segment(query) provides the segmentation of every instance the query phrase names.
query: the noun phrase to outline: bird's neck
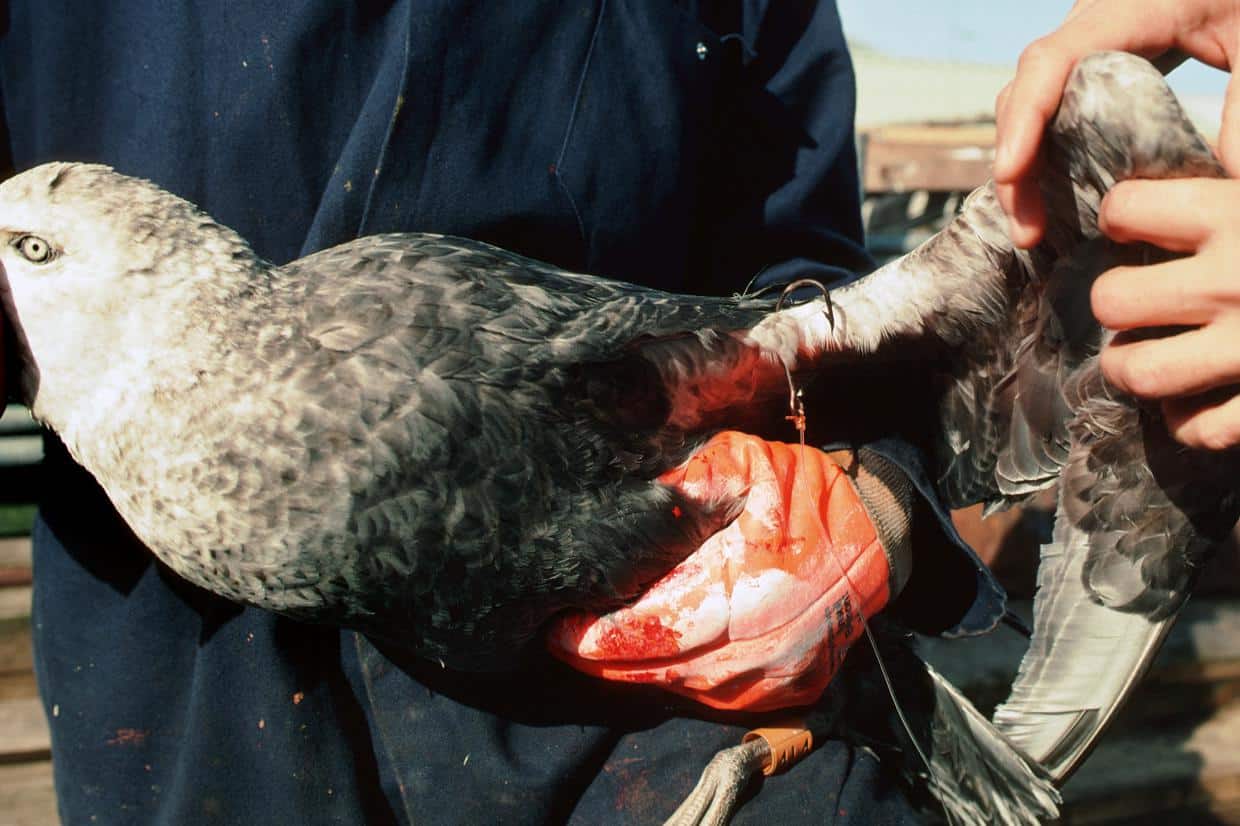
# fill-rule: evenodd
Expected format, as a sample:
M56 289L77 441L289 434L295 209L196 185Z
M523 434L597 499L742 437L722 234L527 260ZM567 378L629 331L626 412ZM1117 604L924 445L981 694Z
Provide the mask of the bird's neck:
M122 306L96 316L79 327L101 338L90 342L76 340L72 318L65 321L60 333L39 355L38 387L32 406L34 415L58 433L75 456L89 468L90 454L119 431L143 429L143 423L169 400L195 392L213 380L221 356L245 345L244 338L255 336L255 319L263 317L274 269L261 260L237 261L230 269L195 270L171 283L136 274Z

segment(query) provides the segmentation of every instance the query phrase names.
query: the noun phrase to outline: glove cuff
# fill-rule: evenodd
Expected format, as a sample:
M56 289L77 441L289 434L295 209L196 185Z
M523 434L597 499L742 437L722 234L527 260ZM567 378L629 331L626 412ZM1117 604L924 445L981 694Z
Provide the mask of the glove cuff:
M896 464L878 453L867 448L856 451L836 451L829 454L845 471L874 525L889 565L889 601L895 599L911 576L913 560L911 548L911 524L915 491L907 473Z

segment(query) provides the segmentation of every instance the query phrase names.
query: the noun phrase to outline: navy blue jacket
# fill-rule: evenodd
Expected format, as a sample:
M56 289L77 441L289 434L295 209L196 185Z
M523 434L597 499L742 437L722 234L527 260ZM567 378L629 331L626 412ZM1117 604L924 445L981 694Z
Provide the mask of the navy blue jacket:
M853 75L833 3L614 1L485 3L450 0L338 3L327 0L74 3L63 0L10 0L0 39L0 76L13 165L21 169L50 159L96 160L159 182L236 229L270 260L285 261L363 234L412 229L472 236L571 268L684 292L737 292L758 272L766 282L808 276L830 281L864 269L852 127ZM52 727L57 790L66 823L387 823L655 822L671 812L715 750L738 742L741 727L692 719L670 699L601 685L548 661L515 676L461 678L424 664L398 667L357 634L303 625L221 600L177 580L134 540L88 477L52 442L48 455L56 483L45 492L34 536L37 675ZM738 820L898 822L910 817L908 806L868 753L830 742L786 776L771 780ZM993 623L996 602L975 559L964 564L982 585L965 630Z

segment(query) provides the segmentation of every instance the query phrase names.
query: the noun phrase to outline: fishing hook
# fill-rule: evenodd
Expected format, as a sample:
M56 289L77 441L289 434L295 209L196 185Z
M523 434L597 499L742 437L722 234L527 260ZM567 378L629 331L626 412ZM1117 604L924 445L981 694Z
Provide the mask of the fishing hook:
M780 312L787 297L793 292L803 287L814 287L820 291L824 300L824 309L830 328L834 332L835 325L833 305L828 288L819 281L807 278L794 281L784 287L775 305L775 312ZM790 414L784 418L791 422L804 439L806 420L802 392L796 386L786 361L783 366L789 389L789 400Z

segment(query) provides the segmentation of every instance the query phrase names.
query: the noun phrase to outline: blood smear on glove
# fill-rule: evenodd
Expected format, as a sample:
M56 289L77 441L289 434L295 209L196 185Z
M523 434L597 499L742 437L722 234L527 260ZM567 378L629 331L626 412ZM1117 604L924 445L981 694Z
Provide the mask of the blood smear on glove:
M863 619L876 613L888 602L888 565L875 528L843 470L830 456L812 448L769 442L744 434L728 432L717 435L685 465L660 479L691 500L705 502L729 496L745 498L742 513L653 586L636 603L606 615L574 614L559 620L548 639L552 652L579 670L610 680L656 684L716 708L757 711L813 703L825 689L850 645L863 633Z

